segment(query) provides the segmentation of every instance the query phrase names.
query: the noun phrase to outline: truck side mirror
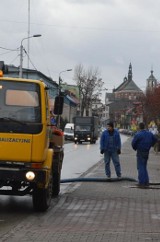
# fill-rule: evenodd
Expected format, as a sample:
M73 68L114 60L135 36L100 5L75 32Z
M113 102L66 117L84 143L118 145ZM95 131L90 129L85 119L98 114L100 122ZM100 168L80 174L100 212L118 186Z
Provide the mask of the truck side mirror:
M63 111L64 97L62 96L56 96L55 99L54 107L54 111L53 111L55 115L60 115L64 112Z

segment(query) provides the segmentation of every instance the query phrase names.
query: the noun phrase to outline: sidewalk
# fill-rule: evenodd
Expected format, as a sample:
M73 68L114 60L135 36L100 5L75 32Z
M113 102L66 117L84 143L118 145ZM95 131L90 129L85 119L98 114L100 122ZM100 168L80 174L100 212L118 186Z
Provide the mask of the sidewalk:
M119 181L117 182L82 182L72 183L69 190L66 194L62 194L58 199L54 201L50 210L46 214L37 216L37 220L35 222L35 216L30 216L18 226L15 229L4 241L12 242L13 241L34 241L38 242L42 241L71 242L148 242L155 242L160 241L160 185L151 185L150 189L141 189L136 187L136 182L126 181ZM136 153L131 148L131 137L122 147L122 153L120 156L122 168L122 176L137 179L136 160ZM148 168L151 183L160 183L160 153L157 154L151 149ZM86 174L87 177L105 177L103 160L101 161ZM112 177L116 177L113 165L112 167Z
M92 241L127 242L134 241L132 242L141 241L139 242L148 241L160 241L160 185L152 185L150 189L141 189L136 187L136 182L124 181L119 181L120 182L88 183L83 183L77 188L66 196L65 206L67 209L65 218L68 222L67 231L75 237L74 241ZM130 144L132 139L130 139L124 144L121 156L120 156L122 168L122 175L125 177L129 177L137 179L136 160L136 154L134 150L132 150ZM148 169L151 183L160 183L160 153L156 155L152 148L150 152L150 156L148 165ZM105 177L104 172L104 163L100 162L88 175L88 177ZM114 170L112 165L112 170L113 172L112 177L116 177ZM64 241L69 241L66 236ZM79 240L75 239L79 235ZM65 223L63 220L62 228Z

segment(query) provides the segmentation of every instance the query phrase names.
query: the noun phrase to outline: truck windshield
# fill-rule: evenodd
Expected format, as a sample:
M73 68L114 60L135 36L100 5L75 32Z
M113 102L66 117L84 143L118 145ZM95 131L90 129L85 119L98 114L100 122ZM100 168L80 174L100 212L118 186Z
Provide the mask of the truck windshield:
M38 84L34 83L27 83L23 82L11 81L1 80L0 83L0 118L8 118L8 120L13 119L20 121L27 122L40 122L41 120L40 100L39 95L40 97L40 92Z
M75 131L91 131L91 126L83 125L79 125L75 126Z

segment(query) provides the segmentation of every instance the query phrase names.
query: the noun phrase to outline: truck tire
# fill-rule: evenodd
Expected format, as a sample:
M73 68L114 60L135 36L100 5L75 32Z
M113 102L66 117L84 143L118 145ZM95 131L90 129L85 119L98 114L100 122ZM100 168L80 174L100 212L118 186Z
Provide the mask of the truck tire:
M33 191L32 197L33 205L34 210L38 212L42 212L46 211L49 207L51 203L52 195L52 188L53 182L52 171L50 174L49 184L48 182L48 187L45 189L37 188L36 187Z
M52 159L54 159L53 163L53 167L52 171L53 175L52 192L52 196L58 196L60 191L60 186L61 172L63 160L64 155L63 151L59 152L58 152L56 157L54 158Z
M58 196L60 191L60 175L57 171L57 173L53 173L53 181L52 192L52 196Z

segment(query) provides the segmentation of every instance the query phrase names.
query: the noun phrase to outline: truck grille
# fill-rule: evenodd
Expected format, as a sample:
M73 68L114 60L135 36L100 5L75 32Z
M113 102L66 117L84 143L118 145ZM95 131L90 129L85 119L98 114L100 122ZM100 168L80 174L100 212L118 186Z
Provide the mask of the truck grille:
M5 161L1 161L0 164L0 168L4 168L2 169L9 168L19 168L17 169L22 168L30 167L30 164L26 162L27 163L21 162L15 162Z

